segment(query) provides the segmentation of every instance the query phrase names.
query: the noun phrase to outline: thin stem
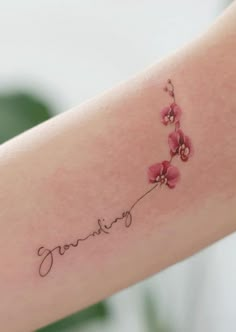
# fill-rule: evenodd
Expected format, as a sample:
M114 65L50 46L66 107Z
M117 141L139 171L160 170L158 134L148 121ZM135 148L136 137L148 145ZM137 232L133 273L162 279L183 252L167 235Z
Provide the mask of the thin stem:
M171 90L170 90L172 94L171 95L173 99L173 100L175 104L175 99L174 86L171 80L168 80L168 84L171 86Z
M130 213L131 211L140 200L142 199L153 190L157 187L159 183L157 182L153 187L146 192L135 201L129 210Z

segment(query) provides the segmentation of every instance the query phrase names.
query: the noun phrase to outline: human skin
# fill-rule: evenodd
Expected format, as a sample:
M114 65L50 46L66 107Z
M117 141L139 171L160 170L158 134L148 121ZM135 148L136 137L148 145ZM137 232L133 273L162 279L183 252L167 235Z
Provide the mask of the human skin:
M212 26L206 33L193 42L134 77L107 92L32 129L0 146L0 222L1 264L0 287L0 320L6 331L31 331L62 317L86 307L183 259L235 231L236 227L236 94L236 46L236 7L235 2ZM147 176L148 167L154 163L170 159L167 139L171 126L164 126L160 120L160 110L171 103L170 97L162 90L170 77L175 87L176 101L182 110L181 125L192 141L194 152L186 164L176 157L172 162L180 171L181 177L175 188L171 189L164 185L152 191L137 204L132 212L132 225L125 227L123 220L112 225L109 234L102 232L71 248L62 256L55 252L52 269L44 276L40 276L39 267L43 257L37 254L39 247L52 249L57 246L62 246L83 237L98 229L97 218L104 219L108 225L130 207L135 200L151 188Z

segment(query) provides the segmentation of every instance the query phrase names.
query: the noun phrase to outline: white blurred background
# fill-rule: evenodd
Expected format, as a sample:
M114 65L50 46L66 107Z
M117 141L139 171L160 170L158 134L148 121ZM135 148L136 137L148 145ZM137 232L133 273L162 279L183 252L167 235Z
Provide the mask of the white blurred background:
M59 113L97 94L136 73L189 41L206 29L230 1L221 0L181 0L177 1L163 0L119 0L100 0L94 1L86 0L43 0L39 1L25 0L0 0L0 92L18 89L28 91L43 98ZM144 312L143 294L149 292L152 297L152 308L154 307L154 315L168 327L168 331L181 332L236 332L236 265L235 261L236 247L236 236L232 235L189 259L139 284L121 292L108 299L112 318L103 323L91 323L79 331L139 332L150 332L147 321L149 314ZM167 331L163 326L157 331ZM75 326L71 331L78 331Z

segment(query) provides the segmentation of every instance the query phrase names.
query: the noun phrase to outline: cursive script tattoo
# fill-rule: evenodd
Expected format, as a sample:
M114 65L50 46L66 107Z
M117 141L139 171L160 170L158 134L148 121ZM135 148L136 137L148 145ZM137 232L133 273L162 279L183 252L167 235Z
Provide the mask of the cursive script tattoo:
M168 93L172 99L172 102L161 110L161 121L165 126L170 125L174 125L174 131L171 132L168 137L168 141L170 154L170 159L151 165L148 169L148 181L154 185L149 189L134 202L129 209L122 212L120 216L108 223L103 219L97 219L97 227L85 236L77 239L73 242L66 243L63 245L58 245L52 249L45 248L43 245L37 251L38 256L42 257L38 272L41 277L44 277L48 275L52 269L54 262L54 258L56 253L62 257L69 249L78 247L78 245L86 241L102 234L109 234L114 225L121 221L127 229L130 227L133 221L132 212L136 205L157 187L164 185L171 189L174 189L180 178L180 173L177 167L172 164L173 158L179 156L181 160L185 162L189 160L193 153L192 143L189 137L184 134L180 127L180 118L183 110L177 105L175 97L174 86L170 78L163 90Z

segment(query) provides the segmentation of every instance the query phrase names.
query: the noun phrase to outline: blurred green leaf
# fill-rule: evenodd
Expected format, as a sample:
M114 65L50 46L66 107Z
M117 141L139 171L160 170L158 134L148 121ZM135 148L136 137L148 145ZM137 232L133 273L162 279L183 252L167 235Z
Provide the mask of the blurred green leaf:
M145 322L145 332L171 332L171 330L167 325L167 324L161 321L158 314L158 310L152 294L152 293L147 290L146 290L144 294L144 308L143 310Z
M107 318L108 316L108 312L107 307L104 302L100 302L88 308L61 320L38 330L36 331L41 332L65 332L69 331L73 328L80 328L81 326L86 324L95 320L103 320Z
M48 119L53 115L51 111L44 102L35 97L25 93L10 93L8 94L0 95L0 144L7 140L36 125Z

